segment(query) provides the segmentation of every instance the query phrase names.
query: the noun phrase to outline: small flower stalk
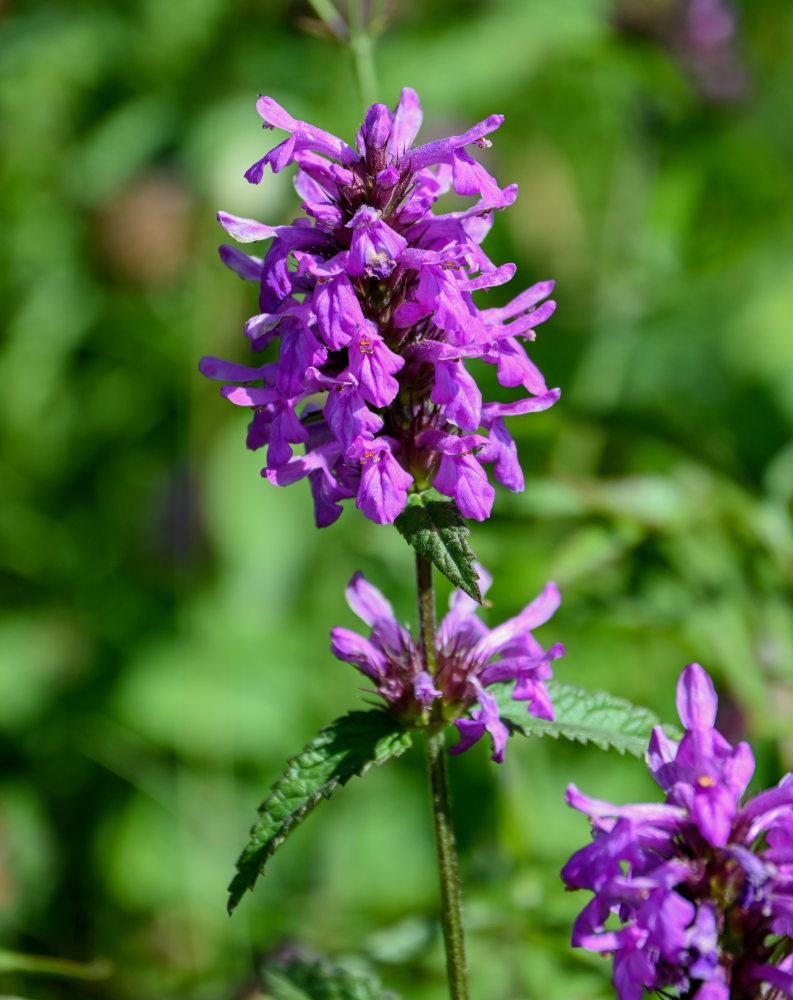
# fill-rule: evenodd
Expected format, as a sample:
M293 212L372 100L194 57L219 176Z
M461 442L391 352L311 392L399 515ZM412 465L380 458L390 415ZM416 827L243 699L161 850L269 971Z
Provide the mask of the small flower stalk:
M244 327L254 353L277 341L277 360L249 366L206 357L200 365L205 376L223 381L222 395L253 413L246 440L250 449L268 448L263 477L281 487L307 477L313 494L317 526L330 525L342 514L341 501L350 498L373 522L392 523L405 506L408 493L432 486L455 501L462 515L482 522L491 512L495 492L485 467L492 464L494 479L514 492L523 489L523 476L504 417L549 408L559 397L559 389L550 389L522 346L554 311L551 280L535 284L502 307L480 309L473 293L509 282L516 270L514 264L494 265L479 246L492 225L494 212L513 203L517 186L501 187L471 153L489 145L504 116L494 114L460 135L413 147L423 116L417 93L405 87L393 112L382 103L370 106L353 147L333 135L293 117L268 96L256 104L266 129L280 129L288 135L245 173L250 183L259 184L268 166L275 173L296 162L295 184L305 215L286 226L274 226L220 212L217 219L238 243L270 242L263 260L231 246L220 247L221 259L240 276L259 285L259 310ZM518 400L485 402L467 364L474 358L496 366L500 385L524 391ZM464 209L437 215L432 206L447 190L476 200Z
M793 995L793 774L786 775L779 785L743 802L742 798L755 768L752 751L746 742L733 748L714 727L717 703L712 681L698 663L687 666L678 683L677 708L686 733L678 745L656 726L646 755L650 773L666 794L665 803L618 806L587 797L572 784L567 791L568 804L590 816L594 842L574 854L561 873L569 889L590 889L595 895L575 921L572 944L614 956L614 984L620 1000L639 1000L646 990L672 990L683 1000L778 1000Z
M369 639L343 627L331 631L332 650L337 657L356 666L374 685L374 691L384 699L390 712L414 726L455 722L461 738L451 749L452 753L464 752L488 732L493 744L492 760L502 763L509 731L499 715L496 699L485 688L498 681L515 681L512 699L526 702L529 714L552 720L553 711L545 681L552 677L551 662L564 654L564 646L558 642L545 651L530 631L549 620L561 602L558 590L552 582L520 614L491 630L476 616L477 603L459 589L452 594L448 613L442 620L434 636L434 673L429 673L420 651L409 632L397 622L392 608L381 592L356 572L345 593L353 611L371 628ZM491 580L480 567L480 577L485 593Z

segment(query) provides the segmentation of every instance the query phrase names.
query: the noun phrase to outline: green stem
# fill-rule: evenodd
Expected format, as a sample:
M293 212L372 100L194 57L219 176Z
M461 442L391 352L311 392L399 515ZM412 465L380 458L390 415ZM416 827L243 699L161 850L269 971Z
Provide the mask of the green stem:
M317 15L332 35L341 41L345 40L347 32L347 26L342 16L330 0L308 0Z
M418 602L419 634L421 659L425 670L434 676L436 665L435 640L435 601L431 562L416 551L416 578Z
M50 956L44 956L0 950L0 973L25 972L47 975L58 975L92 981L107 979L113 974L113 966L102 958L86 963Z
M456 852L451 816L444 736L444 726L427 729L427 758L442 901L442 921L450 996L451 1000L469 1000L462 916L461 895ZM432 676L435 671L435 610L431 563L417 552L416 559L420 644L424 669Z
M349 43L353 54L354 66L360 94L363 105L366 109L375 101L378 88L374 59L374 49L372 37L369 33L365 12L366 0L349 0Z

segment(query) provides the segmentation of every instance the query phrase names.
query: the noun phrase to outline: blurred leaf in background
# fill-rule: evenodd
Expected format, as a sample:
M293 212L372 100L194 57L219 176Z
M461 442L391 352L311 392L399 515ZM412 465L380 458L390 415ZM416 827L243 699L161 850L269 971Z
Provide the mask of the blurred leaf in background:
M286 171L251 188L241 174L266 148L254 106L257 92L268 92L295 115L351 139L362 118L353 72L342 46L303 30L312 8L290 0L141 0L125 5L8 0L0 6L0 310L0 562L3 599L0 617L0 923L9 952L114 966L111 978L93 984L21 969L0 969L0 992L40 998L231 998L257 994L256 956L294 939L378 973L387 988L424 1000L444 989L430 826L421 758L415 751L347 788L295 833L231 923L225 915L225 882L257 806L291 754L332 718L361 705L354 675L327 655L330 626L351 623L342 588L357 568L388 593L403 621L413 620L410 551L395 531L368 523L350 508L332 528L315 531L307 490L283 492L260 481L260 457L244 450L244 421L196 371L202 353L247 360L242 327L256 295L219 264L216 209L287 223L299 206ZM425 142L496 112L505 114L487 165L521 190L515 206L497 218L485 249L496 262L517 262L516 288L554 276L559 309L532 354L563 400L547 413L510 423L529 477L524 495L498 494L491 522L474 526L474 550L494 576L492 622L513 614L552 577L564 591L555 626L569 651L555 672L561 682L608 690L672 719L674 682L685 662L698 658L719 682L726 735L756 742L759 788L793 765L793 536L792 160L793 12L787 0L735 4L729 53L744 82L723 101L706 88L710 71L681 33L683 3L639 31L628 0L466 0L395 4L376 52L382 100L392 106L406 83L422 95ZM606 965L570 952L568 931L577 906L559 890L558 867L588 834L561 796L570 779L602 798L626 801L653 794L632 761L586 747L514 739L499 770L480 751L452 761L475 995L561 999L611 996ZM496 306L514 293L506 287L481 294ZM483 365L485 398L497 393L492 371Z

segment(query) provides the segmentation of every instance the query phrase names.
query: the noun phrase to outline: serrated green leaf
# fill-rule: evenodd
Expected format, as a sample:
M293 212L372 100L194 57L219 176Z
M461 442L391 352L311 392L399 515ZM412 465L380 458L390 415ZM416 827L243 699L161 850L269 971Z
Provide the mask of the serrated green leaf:
M432 562L445 577L479 603L482 599L478 584L478 577L473 567L475 556L468 543L467 538L470 532L454 501L444 497L433 488L421 492L409 494L405 508L394 523L407 542L420 554Z
M284 963L268 963L263 972L263 977L268 996L275 1000L398 1000L397 994L385 990L374 976L353 973L346 969L332 965L325 960L296 958Z
M554 709L555 718L552 722L528 715L525 702L511 700L512 683L495 685L487 690L495 694L499 707L500 716L510 727L524 735L550 736L585 743L592 743L604 750L614 749L623 754L627 752L642 759L647 749L652 728L661 722L649 709L635 706L626 700L600 691L592 691L550 680L547 685Z
M237 862L237 873L229 887L229 912L233 911L245 891L252 888L269 858L284 841L288 835L323 798L329 798L336 788L345 784L352 776L364 774L370 767L402 754L411 744L411 733L397 720L377 709L368 712L356 711L338 719L325 728L297 755L290 759L285 774L271 787L271 793L259 809L260 820L251 828L250 840Z

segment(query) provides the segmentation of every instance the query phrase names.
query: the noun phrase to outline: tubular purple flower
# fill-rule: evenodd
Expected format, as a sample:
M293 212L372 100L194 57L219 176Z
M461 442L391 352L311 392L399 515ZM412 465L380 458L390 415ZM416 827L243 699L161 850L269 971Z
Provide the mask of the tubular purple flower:
M755 764L749 746L743 743L734 748L714 729L717 701L712 681L697 663L685 668L677 686L677 708L686 731L679 745L656 727L647 754L649 771L666 794L666 803L616 806L583 796L572 784L567 791L567 803L590 816L594 842L575 853L562 870L562 877L570 889L588 888L595 894L575 922L573 945L614 954L614 983L620 1000L638 1000L644 990L674 989L678 996L701 1000L726 1000L730 997L770 998L793 986L793 775L787 775L778 786L740 805ZM612 912L619 915L620 930L605 929L606 920Z
M246 280L255 281L262 280L264 268L264 261L260 258L248 255L234 247L227 245L221 245L219 252L222 262L230 269Z
M441 140L419 147L411 152L409 159L410 167L413 172L417 172L429 166L450 162L450 158L454 151L474 142L478 143L486 135L498 129L505 119L503 115L494 114L470 129L461 136L456 136Z
M482 466L474 457L477 450L487 443L487 439L479 435L466 435L462 437L433 430L426 430L417 437L417 444L422 447L427 446L438 452L441 457L433 484L438 491L453 498L463 515L481 521L489 516L495 493L489 482Z
M328 394L323 413L331 432L344 449L350 449L357 437L369 441L383 426L383 419L367 407L356 381L339 382Z
M408 490L423 490L433 481L470 517L481 520L489 516L495 494L483 465L495 462L495 478L512 490L523 489L523 475L503 417L544 409L558 399L559 390L549 390L517 338L534 339L534 329L553 313L552 282L538 282L506 306L479 310L473 294L513 279L515 264L493 265L479 245L491 227L494 213L515 201L516 185L501 188L472 153L491 144L487 136L500 127L504 117L494 114L460 135L412 148L423 116L416 92L405 87L393 113L382 103L371 106L357 135L357 150L331 134L294 118L269 96L256 103L267 129L279 128L289 134L245 173L251 183L260 183L267 167L276 172L296 163L295 186L307 215L281 227L222 212L217 216L227 233L241 243L270 241L263 259L223 245L220 259L237 274L260 285L258 312L244 325L252 350L278 349L273 366L227 366L225 378L248 395L224 388L226 397L253 410L247 446L268 448L265 477L273 483L292 482L302 467L312 486L317 524L333 523L346 496L378 524L392 522L405 506ZM529 393L511 404L486 403L466 363L476 357L497 366L500 384ZM432 212L437 199L449 190L477 200L467 209L442 215ZM322 447L322 462L294 463L292 446Z
M477 604L460 590L452 593L449 610L437 629L434 676L425 671L418 646L406 628L397 623L392 607L380 592L356 572L346 590L348 605L372 630L368 640L345 628L334 628L331 633L331 649L337 657L352 664L375 683L375 690L385 701L390 712L414 725L433 725L455 722L461 738L450 751L459 754L477 742L487 732L492 738L494 762L502 762L509 731L499 715L496 699L485 687L497 682L514 681L513 699L527 701L527 713L545 718L554 718L545 682L551 675L550 661L564 654L564 646L557 642L546 652L530 632L549 619L561 601L557 588L552 583L516 617L491 630L476 616ZM479 567L484 591L490 579Z
M371 441L359 436L354 439L347 452L350 458L357 459L361 466L361 478L356 503L366 516L377 523L391 523L404 507L407 497L407 491L413 480L392 455L390 439L381 437Z
M349 370L359 383L363 397L377 407L385 407L394 399L399 389L399 382L392 376L404 366L404 359L390 351L373 323L368 323L357 331L349 347Z
M371 149L374 153L380 152L388 142L392 125L392 118L389 108L381 103L370 106L366 114L361 136L361 147L358 151L364 156L367 149Z
M438 359L435 366L435 383L430 399L432 403L445 406L448 419L454 423L462 430L472 432L481 425L482 395L475 381L465 368L460 358L449 360Z
M407 245L407 241L382 221L381 213L368 205L362 205L346 226L354 230L351 242L347 267L347 273L354 276L365 274L385 278L394 270L403 251Z
M456 723L460 736L459 742L449 749L451 753L460 753L470 748L488 731L492 739L493 751L491 759L495 762L502 764L509 732L499 716L497 704L494 697L483 690L480 685L475 684L479 705L472 711L470 719L458 719Z
M357 159L355 151L340 139L305 122L296 120L270 97L260 96L256 106L258 112L263 119L265 128L277 127L293 134L295 138L304 148L344 163L354 163Z
M524 479L522 469L518 461L517 448L503 420L503 416L523 412L535 412L550 407L560 396L559 390L554 389L537 396L524 399L515 404L486 404L482 409L482 424L489 432L487 442L479 454L479 461L485 464L494 462L494 476L499 483L514 492L521 492L524 487Z
M315 293L314 306L320 335L331 351L336 351L348 346L357 332L365 326L366 322L354 291L346 275L342 275L337 279L318 285Z

